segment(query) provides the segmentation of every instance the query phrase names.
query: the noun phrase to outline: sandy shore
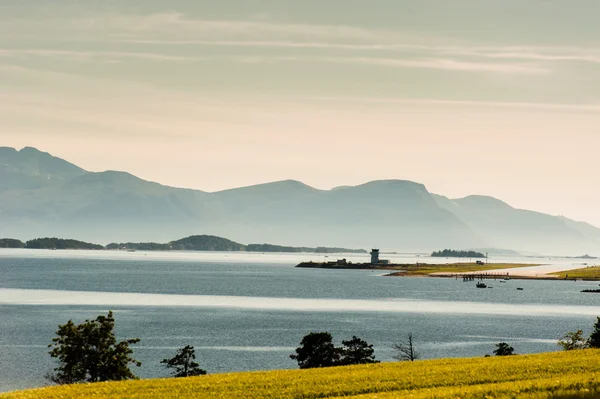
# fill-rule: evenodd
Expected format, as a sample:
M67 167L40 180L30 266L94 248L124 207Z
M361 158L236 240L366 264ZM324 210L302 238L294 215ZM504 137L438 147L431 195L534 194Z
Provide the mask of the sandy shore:
M459 275L480 274L491 274L501 276L506 276L511 278L534 279L557 279L557 276L553 275L552 273L567 271L577 269L583 267L580 265L566 265L551 264L545 265L507 269L490 269L485 271L475 272L453 273L448 273L444 272L440 273L433 273L429 276L442 277L447 277Z

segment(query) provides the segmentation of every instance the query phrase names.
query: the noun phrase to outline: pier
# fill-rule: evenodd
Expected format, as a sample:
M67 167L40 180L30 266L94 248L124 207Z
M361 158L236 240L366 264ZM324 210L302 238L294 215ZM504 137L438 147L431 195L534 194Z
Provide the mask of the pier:
M495 280L500 279L504 279L509 278L509 273L473 273L471 274L456 274L453 276L457 279L462 278L464 282L467 282L479 280L491 279Z

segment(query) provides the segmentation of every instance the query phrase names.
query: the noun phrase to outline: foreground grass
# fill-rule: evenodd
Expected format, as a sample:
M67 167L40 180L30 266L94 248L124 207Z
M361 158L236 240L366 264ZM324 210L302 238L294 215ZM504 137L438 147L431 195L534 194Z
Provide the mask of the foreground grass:
M583 279L596 280L600 280L600 266L591 266L584 268L571 270L562 272L555 273L551 274L555 276L562 279Z
M578 351L504 357L463 359L446 359L406 363L388 363L372 365L305 370L292 370L213 375L182 379L147 380L55 387L11 393L0 395L0 399L80 399L103 398L115 399L184 398L347 398L459 398L463 399L488 398L600 398L600 350L583 350Z
M489 270L508 269L535 266L539 266L536 264L517 264L503 263L482 265L478 265L475 263L455 263L453 264L418 264L404 265L398 268L403 270L401 271L389 274L392 276L423 276L435 273L449 273L484 272Z

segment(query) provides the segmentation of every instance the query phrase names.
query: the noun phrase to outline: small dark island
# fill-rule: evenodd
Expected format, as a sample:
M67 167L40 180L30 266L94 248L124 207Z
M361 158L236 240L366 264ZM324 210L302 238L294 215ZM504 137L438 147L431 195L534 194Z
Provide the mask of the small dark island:
M298 247L284 246L268 244L250 244L246 246L246 251L251 252L274 252L297 253L320 253L324 254L337 253L367 253L367 251L362 249L351 249L335 247Z
M0 248L23 248L25 247L25 243L17 239L3 238L4 239L0 239Z
M24 244L26 249L45 249L68 250L103 250L104 246L71 239L47 238L39 238L32 240L28 241Z
M461 251L446 249L438 251L434 251L431 255L431 257L444 257L465 258L485 258L486 256L480 252L460 250Z
M275 252L286 253L321 253L325 254L334 253L367 253L367 251L360 249L351 249L335 247L301 247L285 246L270 244L252 244L246 245L221 237L209 235L196 235L165 243L146 242L138 243L129 242L125 243L112 243L107 245L105 249L112 250L168 251L217 251L240 252L250 252L271 253Z

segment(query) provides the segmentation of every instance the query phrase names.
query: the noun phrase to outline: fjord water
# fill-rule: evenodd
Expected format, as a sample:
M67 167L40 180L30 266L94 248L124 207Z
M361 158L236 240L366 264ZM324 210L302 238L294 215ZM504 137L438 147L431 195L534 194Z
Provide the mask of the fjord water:
M201 365L210 373L297 367L289 356L305 334L311 331L331 331L337 344L354 334L374 344L377 359L392 361L392 345L412 332L424 358L480 356L491 353L496 343L504 341L514 346L517 353L531 353L557 350L556 342L565 332L580 329L588 333L600 311L600 296L580 293L582 289L597 286L594 282L524 281L491 282L492 289L477 289L474 284L455 279L382 277L382 272L348 270L297 269L293 265L306 260L324 260L322 254L171 253L0 250L0 391L45 385L44 375L54 367L47 348L58 325L72 319L79 322L110 310L115 312L118 336L122 338L140 337L141 342L133 347L135 355L144 365L135 372L142 378L167 376L159 361L186 345L194 345ZM583 267L571 260L524 259L512 258L512 262L565 264L569 267ZM415 261L415 255L392 255L394 261ZM427 258L427 262L448 260Z

